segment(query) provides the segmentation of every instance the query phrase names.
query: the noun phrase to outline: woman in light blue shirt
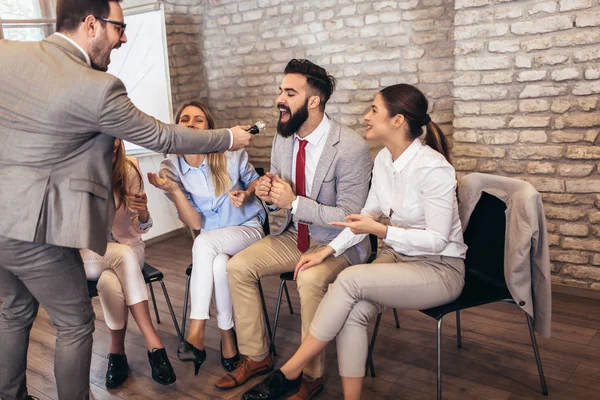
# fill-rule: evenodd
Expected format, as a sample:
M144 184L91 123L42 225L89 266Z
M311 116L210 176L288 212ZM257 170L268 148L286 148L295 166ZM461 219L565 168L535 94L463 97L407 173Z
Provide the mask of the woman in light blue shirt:
M178 350L178 357L183 361L194 362L196 376L206 356L204 348L205 328L214 286L218 326L221 331L221 363L226 370L231 371L239 358L235 337L232 305L227 280L226 268L228 259L264 236L262 226L265 216L265 212L260 202L254 195L255 186L259 176L249 162L247 153L243 150L231 152L193 155L172 155L161 163L159 175L147 174L151 184L165 191L170 200L176 205L181 221L200 232L193 244L193 272L191 278L191 327L187 338ZM201 130L216 128L213 117L205 105L197 102L190 102L183 105L175 117L177 124Z

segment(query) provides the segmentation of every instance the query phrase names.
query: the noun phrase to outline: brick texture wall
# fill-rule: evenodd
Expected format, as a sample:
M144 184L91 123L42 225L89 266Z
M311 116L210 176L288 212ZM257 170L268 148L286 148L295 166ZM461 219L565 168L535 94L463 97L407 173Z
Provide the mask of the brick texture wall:
M206 6L204 0L165 0L164 2L170 72L174 114L183 102L207 98L206 70L202 60L202 39L203 20Z
M529 181L542 193L547 219L554 282L600 289L600 202L599 149L596 145L600 120L598 103L600 88L600 7L597 0L512 1L490 0L456 0L455 29L454 145L453 152L456 168L462 172L479 171L516 177Z
M338 78L338 89L327 106L330 115L364 135L362 119L375 93L383 87L400 82L415 84L429 97L432 119L441 125L453 145L454 164L460 175L473 171L513 176L530 181L543 195L547 217L554 282L600 290L600 201L599 148L595 146L600 118L597 108L600 90L600 2L596 0L418 0L389 1L331 0L292 1L270 0L166 0L168 38L175 109L184 100L201 98L208 103L222 127L264 119L269 127L266 134L257 137L249 152L254 163L267 164L277 118L275 103L285 64L292 58L307 58L321 65ZM380 149L372 142L373 156Z
M265 162L269 160L271 143L278 115L275 104L285 64L292 58L307 58L324 67L338 79L338 88L328 104L327 110L334 118L364 134L362 119L374 95L380 88L400 82L417 83L432 100L433 116L450 130L453 117L452 89L453 51L451 32L454 13L453 4L439 0L405 1L352 1L335 0L303 1L251 0L247 1L215 1L207 8L203 33L203 63L207 71L208 85L208 101L221 124L227 125L264 119L270 127L267 134L256 138L255 147L249 151L254 160Z

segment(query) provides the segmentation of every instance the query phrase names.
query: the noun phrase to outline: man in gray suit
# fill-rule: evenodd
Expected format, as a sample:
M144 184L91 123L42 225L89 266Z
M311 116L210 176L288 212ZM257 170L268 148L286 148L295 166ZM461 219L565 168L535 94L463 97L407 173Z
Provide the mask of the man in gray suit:
M307 60L291 60L286 67L277 102L280 113L278 132L272 145L271 170L258 183L256 193L271 211L282 209L286 212L285 221L277 231L234 256L228 263L228 280L234 308L239 350L244 356L237 369L217 382L218 388L231 388L241 385L252 376L270 371L273 367L257 283L263 277L293 271L303 253L316 251L326 245L339 234L339 229L330 225L331 221L343 221L348 214L359 213L366 200L371 172L371 163L368 146L360 135L329 117L325 112L325 105L335 88L335 79L321 67ZM343 257L330 258L315 268L302 272L297 279L301 304L302 338L306 335L317 308L329 285L345 267L366 261L369 249L368 239L345 252ZM295 399L309 398L323 389L324 355L320 355L307 366L303 383Z
M0 318L0 398L4 400L27 399L26 372L28 337L40 303L45 308L57 330L55 357L55 372L59 399L88 399L94 315L88 295L83 265L78 249L85 248L104 255L114 212L114 205L111 187L111 163L114 137L118 137L158 152L179 153L202 153L244 148L252 136L241 127L204 132L159 122L138 110L130 101L121 81L106 73L111 51L126 42L122 10L117 0L59 0L57 8L57 33L38 43L22 43L0 40L0 174L0 298L3 303Z

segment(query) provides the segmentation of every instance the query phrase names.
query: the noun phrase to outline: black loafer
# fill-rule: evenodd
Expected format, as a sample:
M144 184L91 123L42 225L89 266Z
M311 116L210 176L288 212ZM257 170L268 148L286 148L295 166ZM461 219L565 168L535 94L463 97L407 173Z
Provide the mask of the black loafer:
M129 369L126 354L117 354L109 353L108 356L108 366L106 374L106 382L105 380L106 387L111 389L116 388L123 384L128 377L128 373Z
M266 378L260 383L256 385L251 389L245 392L242 396L242 400L276 400L284 396L288 396L296 393L300 388L302 380L302 374L294 380L288 380L280 370L278 369Z
M176 376L167 355L166 351L163 347L162 349L153 349L153 351L148 353L148 357L152 372L152 378L157 382L163 385L168 385L174 383L176 380Z

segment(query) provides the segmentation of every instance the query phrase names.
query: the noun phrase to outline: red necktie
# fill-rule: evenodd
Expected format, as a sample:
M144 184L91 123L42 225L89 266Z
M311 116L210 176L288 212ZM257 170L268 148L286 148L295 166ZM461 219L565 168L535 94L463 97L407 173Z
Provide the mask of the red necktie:
M295 180L296 186L296 195L301 196L306 196L305 189L306 185L305 180L305 169L306 155L305 148L308 142L305 140L299 140L299 148L297 153L296 162ZM302 223L298 223L298 242L297 247L303 254L309 247L309 234L307 225Z

